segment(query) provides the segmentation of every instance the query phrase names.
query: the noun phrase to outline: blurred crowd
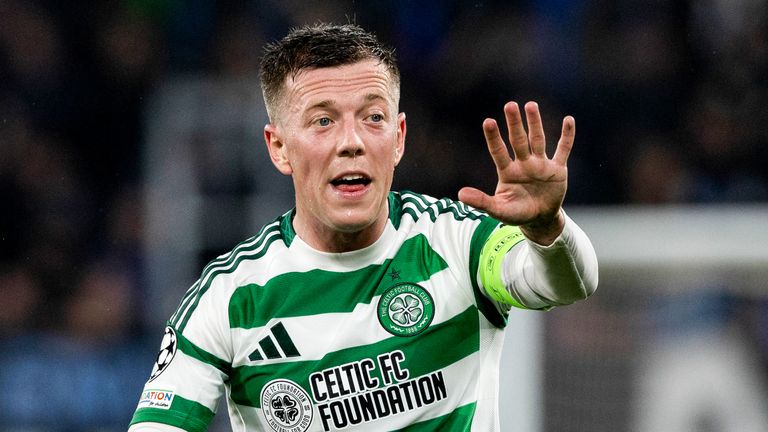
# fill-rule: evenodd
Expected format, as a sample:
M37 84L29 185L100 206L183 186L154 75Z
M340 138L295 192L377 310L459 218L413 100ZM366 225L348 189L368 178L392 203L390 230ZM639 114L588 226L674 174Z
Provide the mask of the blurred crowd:
M396 47L403 76L401 109L409 115L408 152L396 176L396 186L454 198L460 186L473 185L492 191L496 177L479 127L485 117L500 118L506 100L539 101L550 141L554 144L563 115L576 116L577 140L570 164L569 204L751 203L768 201L768 24L768 6L764 0L643 1L635 0L421 1L173 0L117 0L84 5L48 0L0 0L0 357L0 387L7 391L0 403L0 430L16 426L37 430L83 430L96 427L122 429L127 424L152 363L136 362L137 357L151 360L160 330L145 328L143 155L146 129L146 103L169 78L195 74L215 79L256 78L262 44L283 36L289 27L317 21L355 21ZM768 353L768 334L759 337Z

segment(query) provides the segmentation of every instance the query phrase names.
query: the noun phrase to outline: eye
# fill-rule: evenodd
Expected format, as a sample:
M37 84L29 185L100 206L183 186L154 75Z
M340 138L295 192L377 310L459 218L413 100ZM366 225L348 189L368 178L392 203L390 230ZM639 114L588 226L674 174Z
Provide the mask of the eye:
M369 117L370 119L370 120L377 123L382 121L384 120L384 116L381 114L373 114Z
M316 122L319 126L324 127L329 126L331 123L331 119L327 117L323 117L318 119L317 118Z

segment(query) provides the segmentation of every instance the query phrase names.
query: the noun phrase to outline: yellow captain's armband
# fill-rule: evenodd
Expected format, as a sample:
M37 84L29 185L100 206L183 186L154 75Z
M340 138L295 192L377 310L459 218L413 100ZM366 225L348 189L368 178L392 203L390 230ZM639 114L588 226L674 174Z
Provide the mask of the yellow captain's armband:
M523 305L513 298L504 285L502 281L501 272L503 261L506 254L509 250L525 238L519 227L515 226L503 225L492 233L485 243L480 254L480 263L479 268L480 278L485 289L490 298L499 302L511 305L515 307L527 309L527 307Z

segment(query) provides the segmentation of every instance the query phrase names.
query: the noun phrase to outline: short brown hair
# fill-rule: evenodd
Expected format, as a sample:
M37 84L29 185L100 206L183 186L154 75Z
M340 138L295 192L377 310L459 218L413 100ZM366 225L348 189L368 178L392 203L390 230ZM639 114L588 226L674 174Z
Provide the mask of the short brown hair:
M261 61L260 80L265 103L271 120L274 120L275 109L281 97L286 78L290 76L294 77L302 70L346 65L369 59L376 59L387 67L397 91L399 91L400 75L393 49L382 45L373 34L354 24L338 25L323 23L292 29L283 39L266 45L264 55Z

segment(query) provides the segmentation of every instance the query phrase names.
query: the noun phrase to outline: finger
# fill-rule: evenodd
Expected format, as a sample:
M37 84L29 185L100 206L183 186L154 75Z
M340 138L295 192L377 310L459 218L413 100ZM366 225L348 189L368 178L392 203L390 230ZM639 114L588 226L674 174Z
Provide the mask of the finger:
M545 136L541 117L537 102L528 102L525 106L526 117L528 128L528 137L532 154L539 156L546 156L546 149Z
M527 133L526 132L522 120L521 114L517 103L513 102L509 102L504 106L504 110L509 134L510 143L516 159L523 160L527 159L530 153Z
M478 189L470 187L463 187L458 194L459 201L477 209L482 210L487 212L492 205L492 197Z
M483 123L483 129L489 152L498 170L501 171L505 169L511 162L511 158L505 143L502 138L499 131L498 125L494 119L486 119Z
M570 153L572 149L575 138L575 119L571 116L566 116L563 121L562 131L553 160L559 164L566 165Z

